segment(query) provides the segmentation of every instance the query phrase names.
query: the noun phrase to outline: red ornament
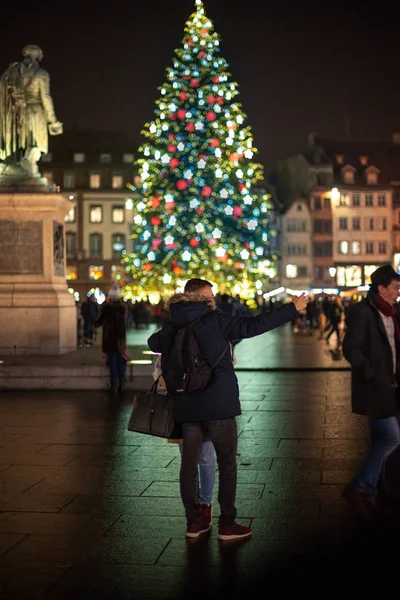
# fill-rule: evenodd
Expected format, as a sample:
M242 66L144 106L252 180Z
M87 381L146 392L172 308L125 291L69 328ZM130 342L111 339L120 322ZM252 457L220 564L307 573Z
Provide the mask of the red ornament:
M175 243L171 243L173 244L166 244L166 248L170 250L171 250L175 247Z
M207 57L207 53L204 51L200 51L198 55L198 58L203 59L205 59Z
M192 46L194 45L194 40L193 42L192 38L189 38L188 43L191 47Z
M216 118L216 114L212 111L208 111L206 115L206 119L209 121L214 121Z
M176 120L177 116L176 113L170 113L169 115L169 119L172 120Z
M177 259L173 259L171 262L171 263L174 267L177 263Z
M152 217L151 220L151 224L157 226L158 224L159 226L161 222L159 218L157 217Z
M197 239L193 238L189 242L192 247L196 247L199 246L199 241Z
M169 164L171 168L175 168L179 166L180 162L177 158L172 158Z
M229 161L231 162L235 162L239 160L240 156L239 157L238 153L232 153L229 157Z
M207 160L207 158L208 158L206 154L201 154L200 156L199 154L199 159Z
M198 88L199 86L199 80L197 79L192 79L190 82L190 86L194 88Z
M212 138L214 139L211 139L209 143L210 143L210 146L214 147L214 148L219 146L220 143L218 139L216 138Z
M186 181L182 179L180 180L178 180L177 185L176 183L177 189L182 191L186 189L188 185Z
M187 124L186 129L186 130L190 132L194 132L195 131L195 127L193 123L192 124L191 122Z
M178 266L176 266L173 268L173 272L177 274L182 274L183 272L182 268Z
M147 271L151 270L153 267L154 266L150 263L147 263L143 265L143 269Z
M201 31L201 35L203 36L207 35L208 31L208 29L206 28L202 28Z
M158 197L155 197L151 198L151 206L154 208L158 208L160 204L160 199Z
M241 215L242 213L242 208L238 206L235 206L233 210L233 215L237 217Z
M179 119L185 119L186 117L186 110L184 109L180 109L177 111L177 115Z
M189 80L190 79L190 75L183 75L183 79L185 80Z
M183 101L187 100L188 96L189 95L185 92L180 92L179 97L182 101Z
M218 259L220 262L224 262L226 261L228 257L227 253L226 253L222 256L218 257Z
M152 250L157 250L159 245L161 244L161 239L157 238L152 241Z
M250 243L248 242L245 243L246 248L250 249L248 248L250 248Z
M216 98L216 102L220 105L223 105L224 103L224 101L222 97L221 96L217 96Z
M246 187L245 184L241 183L239 184L238 185L238 189L239 191L243 191Z
M207 241L210 243L208 244L212 246L214 245L218 242L217 241L215 238L211 238Z
M207 97L207 102L208 104L212 104L216 102L216 98L215 97L210 95L210 96Z
M219 76L215 76L212 78L212 82L215 83L219 83L220 81Z
M234 263L234 267L238 269L243 269L245 266L245 264L241 262L236 262L238 263Z
M209 186L204 186L201 192L201 195L204 197L208 197L210 196L212 192L212 188Z
M172 133L168 135L168 139L172 141L173 140L175 139L174 133L173 135Z
M176 145L171 144L169 145L168 146L168 152L172 153L176 152L177 148Z
M200 207L196 209L196 213L198 214L202 214L204 211L204 209Z

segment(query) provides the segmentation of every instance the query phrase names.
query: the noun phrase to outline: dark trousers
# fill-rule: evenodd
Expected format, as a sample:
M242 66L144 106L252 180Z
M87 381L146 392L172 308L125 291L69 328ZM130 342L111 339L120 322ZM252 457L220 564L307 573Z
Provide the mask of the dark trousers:
M338 343L340 339L339 327L339 323L331 323L331 329L329 333L326 338L328 340L329 340L332 334L336 332Z
M219 470L219 488L218 501L220 505L221 515L219 521L221 525L232 526L236 517L236 509L235 504L237 477L237 465L236 461L237 451L237 428L235 418L219 420L183 423L183 438L182 459L180 475L180 485L181 497L184 505L186 517L188 524L200 524L202 514L198 503L196 478L203 439L206 435L212 442L215 449Z
M110 379L118 380L125 377L125 369L126 361L121 353L112 353L108 355L108 359L107 363L110 371Z

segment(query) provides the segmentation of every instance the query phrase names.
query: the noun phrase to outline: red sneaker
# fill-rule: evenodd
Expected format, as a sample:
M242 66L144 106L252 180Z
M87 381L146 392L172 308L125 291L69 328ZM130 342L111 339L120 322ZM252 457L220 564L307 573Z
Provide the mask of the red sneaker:
M187 526L186 535L187 538L196 538L200 536L201 534L205 533L211 529L211 525L207 522L203 520L202 524L192 524Z
M211 528L212 524L212 504L200 504L200 507L202 511L202 517L203 521L208 523Z
M227 526L219 525L219 530L218 539L225 541L240 539L245 538L251 536L251 528L247 526L242 526L236 523L231 526Z

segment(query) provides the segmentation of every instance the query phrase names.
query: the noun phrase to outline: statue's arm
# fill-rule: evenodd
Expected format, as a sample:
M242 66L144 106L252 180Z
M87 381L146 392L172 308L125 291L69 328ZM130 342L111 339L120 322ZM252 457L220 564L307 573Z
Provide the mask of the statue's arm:
M45 113L48 123L54 123L58 121L55 114L53 101L50 94L50 79L48 73L43 73L40 79L40 91L42 104L44 108Z

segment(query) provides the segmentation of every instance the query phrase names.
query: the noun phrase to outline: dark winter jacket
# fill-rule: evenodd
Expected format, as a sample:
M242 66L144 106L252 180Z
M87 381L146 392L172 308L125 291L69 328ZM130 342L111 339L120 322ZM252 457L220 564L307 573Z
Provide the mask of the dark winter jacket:
M375 305L375 295L370 292L365 300L350 307L347 314L347 330L344 338L343 347L344 356L352 366L352 409L354 413L368 416L372 418L385 418L398 415L399 411L397 382L399 370L399 354L397 358L397 375L393 374L393 361L391 348L382 319Z
M272 313L267 313L254 317L231 317L213 308L206 297L193 294L177 294L170 299L171 321L165 324L161 330L150 337L148 343L151 350L158 353L166 352L172 343L175 328L181 327L203 315L208 316L198 321L193 328L202 356L211 365L215 363L230 341L257 336L292 320L298 315L293 302ZM176 400L176 421L181 422L197 422L203 420L218 420L237 416L241 414L238 384L229 350L227 350L219 364L215 369L211 380L206 388L186 396L178 396Z
M102 351L107 354L118 353L124 353L126 349L126 339L125 306L119 301L112 301L104 304L102 308L100 316L95 325L102 325L103 329L102 342Z

